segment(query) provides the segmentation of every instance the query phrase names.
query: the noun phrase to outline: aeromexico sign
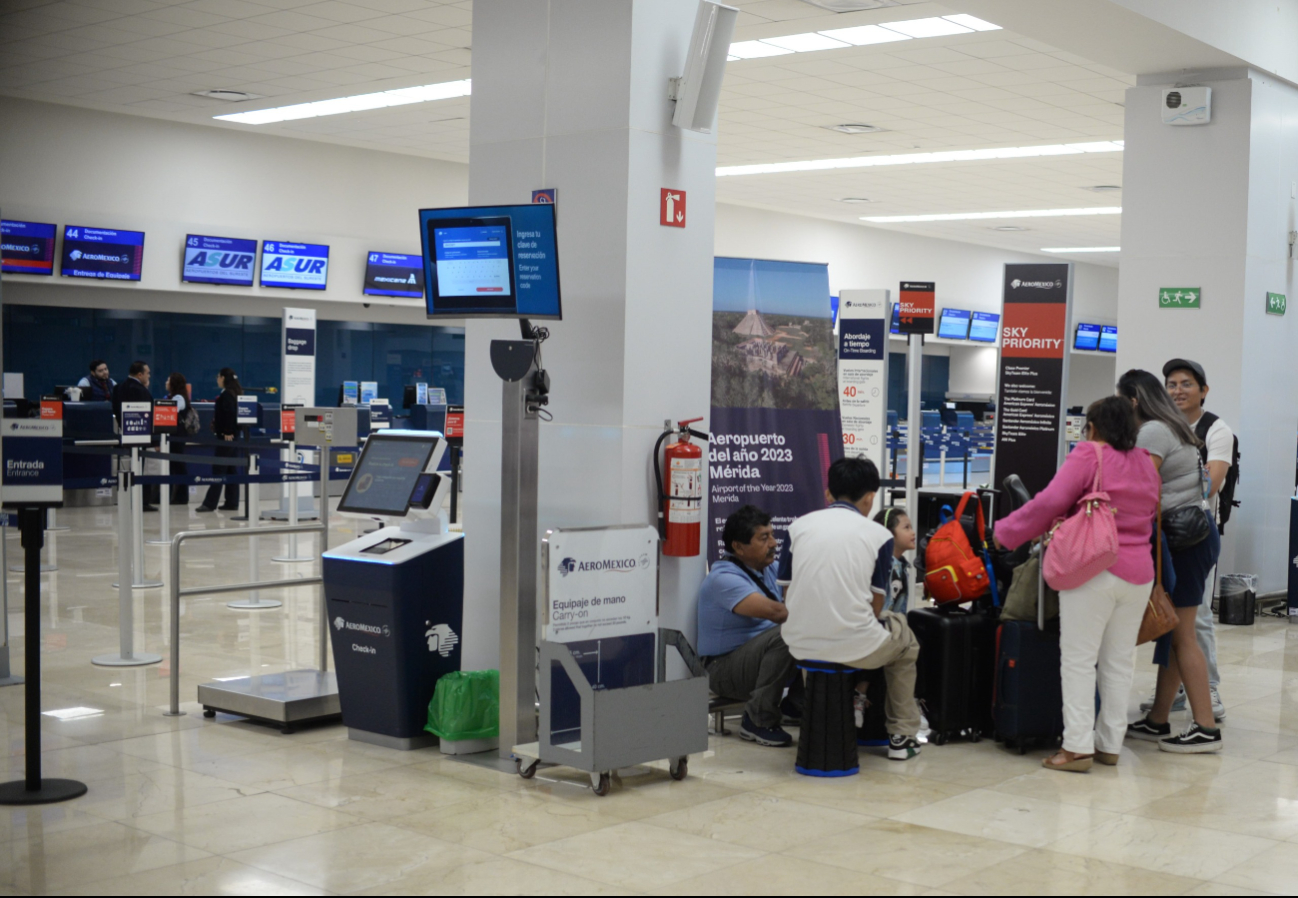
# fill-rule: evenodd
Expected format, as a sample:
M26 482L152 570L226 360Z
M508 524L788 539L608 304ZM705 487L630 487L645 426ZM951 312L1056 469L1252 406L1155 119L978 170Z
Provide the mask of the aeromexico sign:
M1005 265L1001 351L996 415L995 484L1000 485L1008 474L1018 474L1029 491L1035 493L1047 485L1062 461L1064 442L1064 403L1067 381L1067 338L1071 296L1071 264ZM1009 511L1002 506L997 516Z

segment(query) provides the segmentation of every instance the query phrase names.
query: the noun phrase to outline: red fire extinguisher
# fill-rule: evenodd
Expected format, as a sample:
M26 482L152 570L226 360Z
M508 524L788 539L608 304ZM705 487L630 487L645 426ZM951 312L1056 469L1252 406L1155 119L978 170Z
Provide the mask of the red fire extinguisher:
M696 418L679 421L677 430L665 429L654 449L654 463L661 505L659 511L660 529L664 542L663 555L678 557L690 557L699 555L702 510L702 486L703 452L701 447L690 442L692 436L707 441L708 434L690 429L689 425L704 419ZM667 476L665 483L658 461L658 449L674 432L678 441L667 446L663 455Z

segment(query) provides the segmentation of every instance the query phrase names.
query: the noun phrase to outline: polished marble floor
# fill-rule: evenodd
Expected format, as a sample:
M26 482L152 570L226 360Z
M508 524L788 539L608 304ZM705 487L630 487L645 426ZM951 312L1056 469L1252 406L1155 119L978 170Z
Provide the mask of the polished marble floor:
M1170 756L1143 742L1124 749L1120 765L1081 775L1043 771L1037 753L1022 758L989 742L927 747L919 759L901 764L867 753L858 777L819 781L792 773L793 751L759 748L732 737L712 738L708 754L692 758L689 779L675 783L661 767L626 770L608 797L598 798L571 772L543 769L533 781L425 751L402 753L349 741L339 725L289 735L224 716L205 721L194 702L196 684L214 678L313 666L318 622L315 589L280 590L283 608L256 612L230 610L223 595L187 599L181 609L183 718L164 718L170 667L100 668L89 658L116 650L118 630L113 512L85 507L59 513L71 529L51 536L42 610L44 709L89 708L98 713L69 719L42 717L45 774L80 778L90 786L84 798L39 809L0 808L0 894L771 894L1293 894L1298 888L1298 631L1273 618L1219 632L1228 723L1224 753L1212 756ZM242 538L194 544L185 550L184 585L246 580L248 547ZM136 648L166 655L169 620L163 589L134 590ZM21 776L23 761L22 687L0 687L0 732L11 777ZM279 537L263 539L261 577L309 576L313 566L275 564ZM22 659L21 576L9 572L10 623L17 673ZM184 513L176 527L238 526L224 518ZM147 547L147 573L165 579L162 547ZM1147 655L1142 652L1133 707L1152 682ZM349 538L350 522L334 517L333 543ZM16 534L6 540L9 564L19 561Z

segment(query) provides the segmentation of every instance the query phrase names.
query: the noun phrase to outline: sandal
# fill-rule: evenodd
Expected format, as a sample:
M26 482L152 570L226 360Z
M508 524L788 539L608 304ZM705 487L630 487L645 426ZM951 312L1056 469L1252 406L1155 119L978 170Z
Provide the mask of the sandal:
M1095 756L1095 760L1099 763L1108 766L1115 766L1118 764L1120 755L1116 753L1096 751Z
M1094 755L1079 755L1061 750L1054 755L1042 760L1042 766L1052 770L1072 772L1086 772L1090 770L1094 761Z

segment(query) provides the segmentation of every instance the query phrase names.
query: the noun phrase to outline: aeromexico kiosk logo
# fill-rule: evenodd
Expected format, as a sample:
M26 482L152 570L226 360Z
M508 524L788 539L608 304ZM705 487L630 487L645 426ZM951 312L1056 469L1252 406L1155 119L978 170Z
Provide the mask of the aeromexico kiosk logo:
M638 558L603 559L580 561L571 557L564 557L558 564L558 572L564 577L577 572L598 572L627 573L648 567L649 559L647 554L643 554Z

